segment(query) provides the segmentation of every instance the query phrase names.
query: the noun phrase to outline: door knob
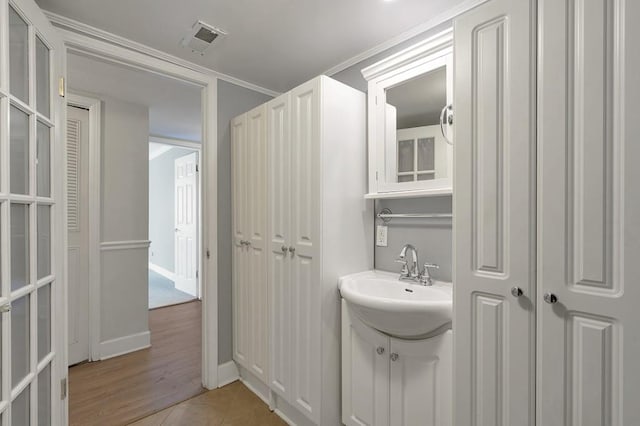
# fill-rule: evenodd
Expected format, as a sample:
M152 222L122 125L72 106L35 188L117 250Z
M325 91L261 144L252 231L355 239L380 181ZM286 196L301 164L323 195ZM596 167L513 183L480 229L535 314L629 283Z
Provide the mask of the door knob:
M380 355L381 355L385 352L385 348L383 347L378 347L376 350L376 352Z
M291 254L294 254L295 252L295 247L291 246L290 245L289 249L288 249Z
M284 253L286 253L288 249L287 247L283 245L281 248L281 251Z
M0 313L10 312L11 310L11 305L12 304L8 303L7 304L0 306Z
M515 298L519 297L523 295L523 293L522 289L516 286L511 289L511 293Z
M391 361L397 361L399 357L397 353L392 353L390 356Z
M558 302L558 300L557 296L552 293L548 292L543 295L543 299L546 303L550 304L554 304Z

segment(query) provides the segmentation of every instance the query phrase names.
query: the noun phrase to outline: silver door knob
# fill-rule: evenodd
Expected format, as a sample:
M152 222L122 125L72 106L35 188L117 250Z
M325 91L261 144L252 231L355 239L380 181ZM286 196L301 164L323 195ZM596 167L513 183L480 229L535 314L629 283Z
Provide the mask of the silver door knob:
M548 292L543 295L543 299L546 303L550 304L554 304L558 302L558 300L557 296L552 293Z
M287 247L283 245L281 248L281 251L284 253L286 253L288 249Z
M385 352L385 348L383 347L378 347L376 350L376 352L380 355L381 355Z
M392 353L390 356L391 361L397 361L399 357L397 353Z
M521 288L517 287L513 287L511 290L511 294L515 297L519 297L523 295L523 292Z
M296 247L290 246L289 249L288 249L291 254L294 254L296 249L294 248Z

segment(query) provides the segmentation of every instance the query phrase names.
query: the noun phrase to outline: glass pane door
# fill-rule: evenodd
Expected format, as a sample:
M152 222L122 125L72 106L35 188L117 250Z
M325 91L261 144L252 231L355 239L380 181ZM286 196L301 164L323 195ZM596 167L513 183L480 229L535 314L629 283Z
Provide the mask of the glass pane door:
M0 279L0 426L29 426L59 423L59 419L53 420L60 407L60 396L53 385L59 361L56 355L56 347L60 347L54 332L57 319L56 296L59 292L57 277L61 269L55 258L56 236L62 233L56 219L62 213L57 211L56 194L59 190L54 178L57 149L56 125L61 104L54 90L54 55L59 45L55 32L33 0L0 0Z

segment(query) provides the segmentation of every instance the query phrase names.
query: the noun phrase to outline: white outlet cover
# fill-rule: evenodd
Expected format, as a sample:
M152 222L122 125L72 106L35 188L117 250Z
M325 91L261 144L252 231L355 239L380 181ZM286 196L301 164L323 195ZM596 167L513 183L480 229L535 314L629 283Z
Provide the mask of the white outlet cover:
M376 245L380 247L387 247L387 241L388 227L383 225L378 225L376 231Z

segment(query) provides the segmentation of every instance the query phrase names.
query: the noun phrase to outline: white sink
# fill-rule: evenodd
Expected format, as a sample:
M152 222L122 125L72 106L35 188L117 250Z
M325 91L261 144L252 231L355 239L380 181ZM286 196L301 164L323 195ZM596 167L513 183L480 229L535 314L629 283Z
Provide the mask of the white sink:
M400 338L411 339L419 339L429 337L440 333L450 328L452 317L452 284L434 280L432 286L425 286L409 281L400 281L397 274L379 271L367 271L342 277L339 281L339 288L342 296L361 320L370 326L386 334Z

